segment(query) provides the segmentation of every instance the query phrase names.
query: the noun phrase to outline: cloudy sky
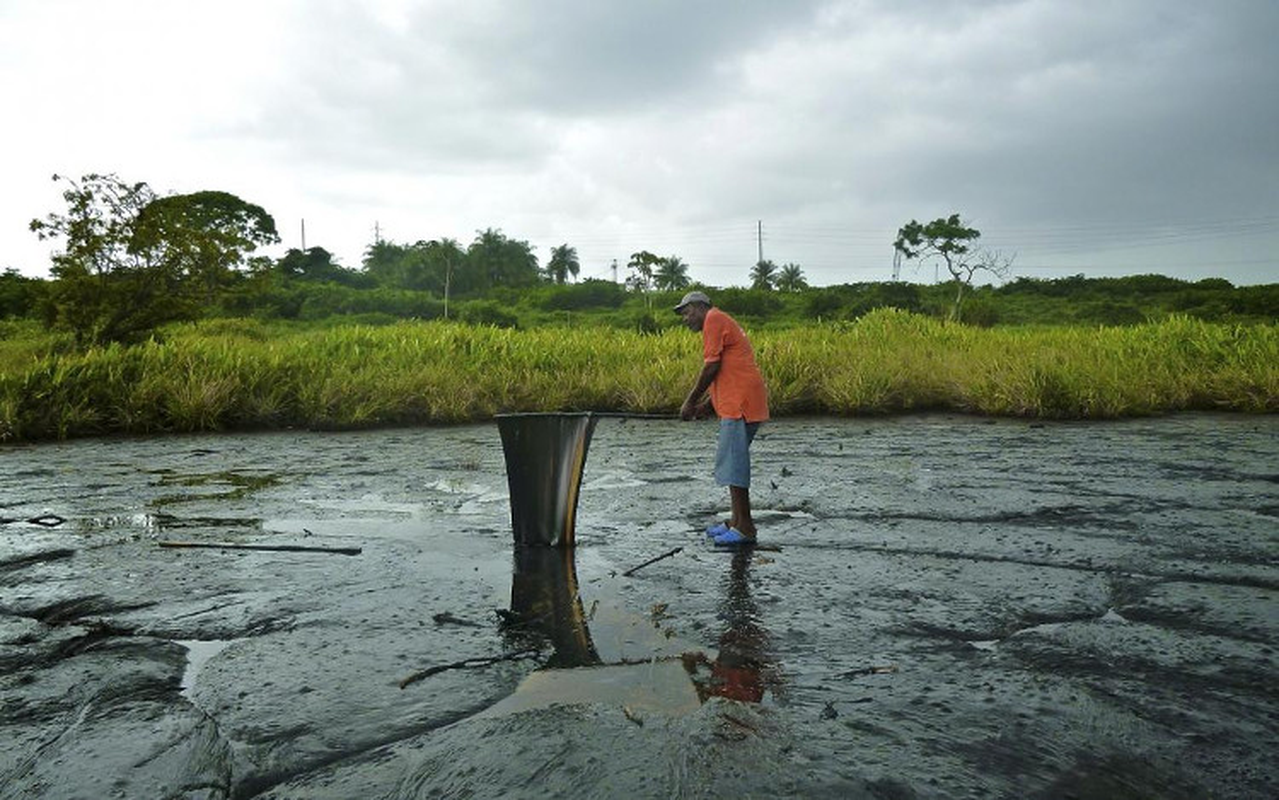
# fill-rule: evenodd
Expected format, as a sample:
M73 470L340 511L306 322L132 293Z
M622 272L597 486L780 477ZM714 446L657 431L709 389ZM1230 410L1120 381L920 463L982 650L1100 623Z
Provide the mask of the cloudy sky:
M610 265L641 249L685 259L694 278L715 286L744 285L759 252L777 264L798 263L814 285L889 279L893 237L902 224L956 213L982 232L982 244L1015 258L1013 274L1036 277L1157 272L1184 278L1225 277L1237 283L1279 283L1279 3L1274 0L716 0L430 0L0 0L0 92L5 147L0 148L0 266L45 276L50 248L27 231L29 220L64 207L50 175L110 172L168 194L218 188L260 205L273 215L288 246L321 246L354 268L376 234L395 243L449 237L466 244L489 226L531 244L543 262L559 243L577 248L584 277L611 277ZM906 265L903 278L930 282L934 270Z

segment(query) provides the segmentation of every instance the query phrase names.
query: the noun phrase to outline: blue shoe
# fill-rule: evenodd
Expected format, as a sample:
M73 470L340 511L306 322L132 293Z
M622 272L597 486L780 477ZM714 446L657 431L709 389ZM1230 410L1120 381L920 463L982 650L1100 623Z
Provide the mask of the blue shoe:
M713 537L713 541L716 546L736 547L739 546L749 546L755 544L755 539L747 537L735 528L728 528L725 532Z
M721 522L713 525L706 529L706 535L712 538L726 533L731 530L729 526Z

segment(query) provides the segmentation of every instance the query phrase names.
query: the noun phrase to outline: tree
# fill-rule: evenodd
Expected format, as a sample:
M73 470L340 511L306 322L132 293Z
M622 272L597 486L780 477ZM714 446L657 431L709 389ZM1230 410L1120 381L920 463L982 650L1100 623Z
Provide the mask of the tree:
M580 271L580 265L576 249L571 247L566 243L552 249L546 269L547 278L558 284L565 284L569 275L577 277Z
M944 263L956 287L956 295L949 318L953 321L960 321L965 290L970 289L974 275L980 271L987 271L1002 278L1009 273L1014 258L974 247L981 234L979 230L964 225L956 213L947 218L939 218L925 225L913 219L899 230L893 247L907 259L919 258L921 263L933 258Z
M535 284L539 279L538 261L528 242L510 239L499 230L490 228L477 233L477 237L468 248L466 256L466 274L458 277L465 278L466 290L484 290L497 286L521 287Z
M203 191L194 193L157 198L142 208L137 218L131 246L140 251L149 250L155 260L168 262L167 267L203 288L204 303L211 303L218 291L226 286L237 269L244 264L245 257L259 246L279 242L274 219L260 207L242 200L236 196L222 191Z
M785 292L798 292L809 287L804 277L802 268L796 263L788 263L781 268L775 283L778 290Z
M377 239L368 246L364 252L361 263L363 269L378 285L396 288L423 288L419 286L410 287L404 273L404 262L410 247L381 239Z
M211 294L257 245L278 240L273 221L263 210L221 191L158 198L145 182L126 184L113 174L88 174L78 181L55 175L53 180L68 184L62 196L68 207L65 214L51 213L44 219L31 220L30 228L41 240L62 239L65 249L53 256L49 316L51 324L72 330L79 346L143 339L162 323L198 317Z
M657 289L667 291L679 291L688 287L691 283L688 274L688 266L679 256L671 255L660 260L654 275L654 282Z
M42 299L46 289L45 282L39 279L24 276L16 268L8 267L0 276L0 319L35 316L36 309Z
M418 291L429 291L444 296L450 290L454 272L464 262L465 254L455 239L419 241L411 245L399 244L381 240L373 243L366 249L362 263L365 271L379 286Z
M774 290L777 279L777 267L771 260L761 260L755 264L750 273L751 282L751 288L763 290Z
M332 282L347 285L355 285L361 282L357 272L343 267L335 261L332 254L324 248L316 246L303 250L291 248L276 262L276 269L285 279L312 282Z
M445 238L438 240L433 240L425 244L424 248L429 264L434 265L434 272L443 274L443 317L448 320L449 299L454 272L464 262L466 255L456 240L449 238Z
M661 263L663 259L648 251L639 251L632 254L627 265L630 272L625 282L628 288L644 293L651 291L655 286L655 277L656 269Z

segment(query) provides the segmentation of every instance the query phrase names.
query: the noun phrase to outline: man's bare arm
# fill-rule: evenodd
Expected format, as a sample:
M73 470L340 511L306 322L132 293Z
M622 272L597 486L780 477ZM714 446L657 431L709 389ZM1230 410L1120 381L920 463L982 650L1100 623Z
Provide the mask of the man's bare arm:
M714 380L720 368L720 361L712 361L704 364L694 387L682 405L680 414L682 419L686 420L693 419L696 413L699 402Z

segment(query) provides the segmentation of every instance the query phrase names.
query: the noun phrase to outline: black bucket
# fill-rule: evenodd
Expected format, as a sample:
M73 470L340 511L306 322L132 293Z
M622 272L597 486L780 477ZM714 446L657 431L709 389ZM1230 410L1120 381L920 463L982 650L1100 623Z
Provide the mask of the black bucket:
M572 547L574 543L575 521L579 492L590 440L598 417L589 413L541 413L496 415L503 446L509 489L513 532L516 545Z

